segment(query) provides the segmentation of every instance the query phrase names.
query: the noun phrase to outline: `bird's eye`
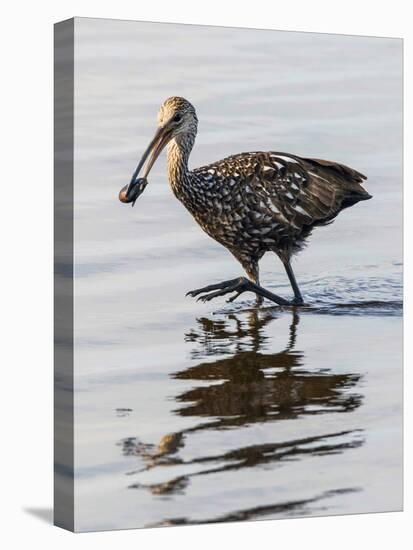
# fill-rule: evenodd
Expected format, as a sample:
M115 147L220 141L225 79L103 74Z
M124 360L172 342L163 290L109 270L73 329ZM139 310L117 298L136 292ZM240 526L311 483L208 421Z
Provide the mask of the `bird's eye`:
M181 113L180 115L179 113L175 115L172 120L174 121L172 122L180 122L182 118Z

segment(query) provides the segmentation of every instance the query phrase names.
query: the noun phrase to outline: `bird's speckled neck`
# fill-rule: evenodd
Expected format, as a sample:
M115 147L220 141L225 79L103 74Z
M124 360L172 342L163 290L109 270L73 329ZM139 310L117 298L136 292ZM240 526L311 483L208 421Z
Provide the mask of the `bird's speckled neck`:
M190 134L184 134L181 136L177 136L168 143L167 150L167 163L168 177L171 187L175 194L179 194L179 192L186 183L189 183L190 178L190 174L188 166L188 160L195 141L195 136Z

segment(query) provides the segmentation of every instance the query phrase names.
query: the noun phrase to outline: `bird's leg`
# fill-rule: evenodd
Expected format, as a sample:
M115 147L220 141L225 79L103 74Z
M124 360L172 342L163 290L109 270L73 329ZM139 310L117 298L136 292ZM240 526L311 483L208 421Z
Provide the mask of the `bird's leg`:
M236 294L228 299L229 303L233 301L241 294L249 290L258 296L274 302L279 305L291 305L290 302L258 285L245 277L240 277L238 278L225 281L188 292L187 295L194 297L198 296L198 300L206 302L220 296L235 292Z
M242 258L238 258L245 270L250 280L257 285L260 286L259 277L259 266L258 261L256 261L249 259ZM262 295L256 294L256 306L258 307L262 305L264 300ZM236 299L237 295L236 297L233 299Z
M294 299L293 304L296 305L303 305L304 303L302 296L300 291L293 271L289 260L285 260L287 261L283 261L284 266L287 274L294 293Z
M264 300L263 296L256 294L256 306L258 307L262 305Z

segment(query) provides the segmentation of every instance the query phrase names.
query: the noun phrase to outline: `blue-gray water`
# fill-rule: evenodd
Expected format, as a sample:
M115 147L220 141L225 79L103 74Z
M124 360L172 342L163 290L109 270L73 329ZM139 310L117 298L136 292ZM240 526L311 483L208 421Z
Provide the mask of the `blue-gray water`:
M76 529L89 530L204 522L397 510L402 507L402 271L401 44L399 40L85 19L77 19L75 55L75 444L75 479ZM241 274L241 268L226 250L203 233L168 188L164 156L154 166L147 189L133 209L118 202L117 193L128 180L155 129L157 108L169 95L182 95L194 103L201 123L190 165L197 166L245 150L275 150L340 161L368 175L367 188L375 198L343 212L333 225L315 231L306 250L293 263L308 307L295 313L270 306L255 310L251 294L230 306L222 300L205 305L184 296L188 290ZM269 253L261 262L261 283L280 294L292 295L280 262Z

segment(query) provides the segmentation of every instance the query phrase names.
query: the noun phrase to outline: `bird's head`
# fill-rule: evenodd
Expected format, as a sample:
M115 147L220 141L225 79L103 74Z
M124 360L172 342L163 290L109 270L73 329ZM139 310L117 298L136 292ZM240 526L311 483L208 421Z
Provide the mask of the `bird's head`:
M191 103L182 97L173 96L167 99L161 106L158 113L158 129L166 127L170 133L170 138L167 140L194 133L196 133L198 121L195 109Z
M169 98L162 104L158 113L158 127L154 137L143 155L132 177L131 182L120 191L119 198L122 202L134 204L136 200L145 188L147 183L146 179L153 165L163 149L171 140L175 140L179 143L185 144L186 139L193 143L196 134L198 121L195 110L192 104L184 98L174 96ZM142 177L138 177L141 169L146 164Z

